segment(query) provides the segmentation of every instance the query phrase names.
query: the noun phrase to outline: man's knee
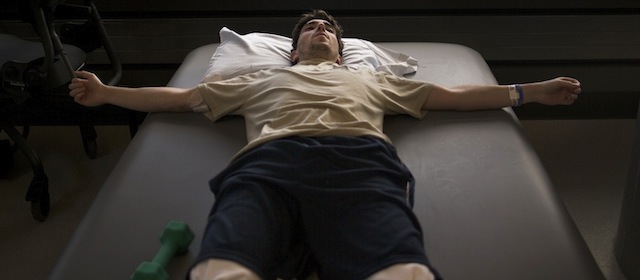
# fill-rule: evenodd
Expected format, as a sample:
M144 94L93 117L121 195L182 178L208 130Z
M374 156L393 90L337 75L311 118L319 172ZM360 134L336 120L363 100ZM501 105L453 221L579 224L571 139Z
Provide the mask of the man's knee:
M431 280L435 279L433 274L426 265L415 263L408 263L406 264L399 264L393 265L371 275L367 280L391 280L396 279L419 280Z
M193 280L258 280L260 279L256 273L244 266L235 262L226 260L216 259L211 259L200 262L190 272L190 279Z

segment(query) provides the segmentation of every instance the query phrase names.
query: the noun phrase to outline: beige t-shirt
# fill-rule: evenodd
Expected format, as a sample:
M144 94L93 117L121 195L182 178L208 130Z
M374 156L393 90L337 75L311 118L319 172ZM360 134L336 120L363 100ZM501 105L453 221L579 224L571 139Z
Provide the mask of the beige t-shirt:
M376 136L391 142L383 132L383 120L385 114L407 114L417 118L422 118L426 112L422 108L432 88L432 84L363 69L359 70L328 62L307 61L291 67L265 70L221 81L199 84L198 89L210 111L204 114L214 121L225 115L242 115L245 119L248 144L239 153L271 140L291 136L319 137L324 136Z

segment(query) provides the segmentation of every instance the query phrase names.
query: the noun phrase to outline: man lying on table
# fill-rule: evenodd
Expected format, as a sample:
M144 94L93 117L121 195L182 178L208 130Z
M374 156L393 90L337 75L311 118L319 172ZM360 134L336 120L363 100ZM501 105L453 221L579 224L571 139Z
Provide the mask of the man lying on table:
M190 274L191 279L303 279L315 271L321 279L440 279L440 275L430 264L425 253L421 228L411 209L412 175L398 157L382 127L384 114L407 114L420 119L428 110L486 110L535 102L548 105L573 104L581 90L579 81L565 77L517 86L478 85L450 88L363 69L355 70L342 66L342 29L336 20L324 11L318 10L303 15L293 31L292 67L260 71L226 80L202 84L188 89L166 87L130 88L106 86L93 74L79 71L69 87L76 102L86 106L111 104L139 111L187 111L202 112L214 121L227 114L242 115L246 122L248 143L224 170L210 182L216 200L209 217L200 252Z

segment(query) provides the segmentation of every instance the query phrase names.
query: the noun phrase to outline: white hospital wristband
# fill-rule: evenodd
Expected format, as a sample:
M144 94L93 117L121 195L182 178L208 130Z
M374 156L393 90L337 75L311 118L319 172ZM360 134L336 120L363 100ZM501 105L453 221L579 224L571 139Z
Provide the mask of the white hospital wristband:
M510 85L508 86L509 92L509 97L513 106L516 107L522 105L522 104L524 100L523 91L520 85L516 84L517 85Z

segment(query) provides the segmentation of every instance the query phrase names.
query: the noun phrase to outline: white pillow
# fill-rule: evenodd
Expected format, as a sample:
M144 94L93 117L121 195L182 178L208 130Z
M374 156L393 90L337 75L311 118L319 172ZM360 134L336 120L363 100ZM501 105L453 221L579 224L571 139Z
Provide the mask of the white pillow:
M220 44L212 57L203 81L204 82L226 79L264 69L284 67L291 67L290 56L292 40L288 37L272 34L258 32L240 35L224 26L220 31ZM400 76L417 72L417 60L407 55L390 50L365 40L350 38L343 38L344 45L343 54L343 64L353 68L368 67L377 71L383 71Z

